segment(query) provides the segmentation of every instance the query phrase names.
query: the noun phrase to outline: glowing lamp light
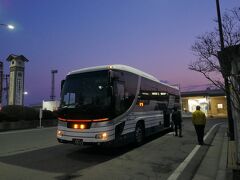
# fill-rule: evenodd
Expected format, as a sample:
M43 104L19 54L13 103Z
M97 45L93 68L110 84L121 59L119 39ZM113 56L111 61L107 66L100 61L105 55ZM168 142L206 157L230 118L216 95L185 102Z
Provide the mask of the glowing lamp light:
M57 130L57 137L62 137L64 134L61 130Z
M74 124L73 128L76 129L80 128L79 127L79 125L78 124Z
M102 138L105 139L107 138L107 133L105 132L102 134Z
M12 30L16 28L12 25L8 24L4 24L0 23L0 26L4 26L6 28Z
M106 132L102 132L104 133L98 134L94 137L97 139L107 140L106 139L108 138L108 134Z
M73 127L75 129L86 129L86 128L85 124L74 124Z
M152 92L152 95L159 95L159 93L157 92Z
M11 29L12 30L16 28L14 26L9 24L8 26L7 24L8 29Z
M85 129L85 125L83 124L81 124L80 127L80 129Z

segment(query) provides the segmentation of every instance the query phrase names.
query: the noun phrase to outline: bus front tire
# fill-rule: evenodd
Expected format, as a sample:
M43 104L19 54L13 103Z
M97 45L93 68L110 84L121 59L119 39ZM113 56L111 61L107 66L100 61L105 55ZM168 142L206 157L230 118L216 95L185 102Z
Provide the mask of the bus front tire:
M144 128L142 124L140 123L138 123L136 127L134 135L135 141L135 143L137 146L142 144L144 140Z

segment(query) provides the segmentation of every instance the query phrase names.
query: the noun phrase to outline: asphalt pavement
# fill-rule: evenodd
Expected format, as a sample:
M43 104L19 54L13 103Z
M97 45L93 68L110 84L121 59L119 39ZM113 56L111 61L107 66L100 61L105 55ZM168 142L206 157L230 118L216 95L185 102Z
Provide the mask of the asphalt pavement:
M50 129L45 129L33 130L45 133L30 134L31 130L23 132L28 135L25 141L20 140L20 136L16 136L16 131L0 134L1 145L0 156L0 179L63 179L79 179L83 180L88 179L112 180L113 179L130 180L134 179L139 180L146 179L191 180L189 179L200 180L208 180L212 179L223 180L229 180L231 175L226 167L227 159L227 148L228 140L226 132L227 128L226 121L220 121L216 124L210 120L206 129L206 134L204 138L206 145L194 145L196 142L194 131L190 122L184 126L183 138L174 137L172 132L161 137L148 141L146 144L123 153L118 156L114 156L109 158L108 153L101 153L101 158L96 164L96 153L86 153L80 155L81 151L75 146L59 145L55 140L55 133ZM67 155L69 151L68 157L58 160L54 154L58 154L58 150ZM12 143L3 140L12 135ZM42 141L41 147L34 139L38 139ZM64 174L64 167L71 167ZM72 160L69 162L69 155L71 155ZM49 168L51 164L56 167ZM28 162L23 162L26 157ZM74 158L77 163L74 165ZM84 164L79 164L80 160ZM90 165L85 164L90 161ZM86 154L89 158L85 159ZM48 155L47 153L53 153Z

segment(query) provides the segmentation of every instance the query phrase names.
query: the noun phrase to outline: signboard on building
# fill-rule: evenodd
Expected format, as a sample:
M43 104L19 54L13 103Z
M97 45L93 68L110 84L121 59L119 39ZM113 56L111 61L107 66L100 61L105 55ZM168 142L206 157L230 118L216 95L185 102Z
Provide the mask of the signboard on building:
M58 110L59 104L60 106L60 101L43 101L42 105L42 109L45 110L54 111Z

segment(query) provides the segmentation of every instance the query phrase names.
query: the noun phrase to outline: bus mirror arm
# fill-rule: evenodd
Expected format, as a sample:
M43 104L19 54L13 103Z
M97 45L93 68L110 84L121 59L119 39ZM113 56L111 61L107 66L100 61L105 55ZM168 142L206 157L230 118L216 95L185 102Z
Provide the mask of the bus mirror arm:
M112 96L113 96L113 86L109 86L109 95Z
M108 77L109 75L109 82L111 83L113 79L114 75L113 76L113 71L111 70L110 69L108 73L109 73Z
M66 80L62 80L61 83L61 91L62 91L65 81Z

